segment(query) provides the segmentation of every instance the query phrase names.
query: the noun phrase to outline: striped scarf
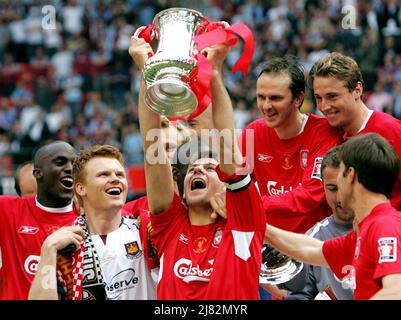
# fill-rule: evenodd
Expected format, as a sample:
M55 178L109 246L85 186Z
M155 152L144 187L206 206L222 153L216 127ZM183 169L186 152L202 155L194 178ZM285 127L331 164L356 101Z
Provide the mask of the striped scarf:
M89 233L87 226L85 215L82 215L74 221L73 225L82 227L86 237L85 241L82 243L81 248L77 250L72 254L57 255L57 275L66 295L66 300L104 300L106 296L104 285L101 273L99 259Z

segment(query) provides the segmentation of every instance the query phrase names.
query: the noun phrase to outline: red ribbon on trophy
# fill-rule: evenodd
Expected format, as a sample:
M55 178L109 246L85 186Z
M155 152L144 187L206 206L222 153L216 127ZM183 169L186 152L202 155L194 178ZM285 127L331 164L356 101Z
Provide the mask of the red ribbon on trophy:
M199 53L195 55L197 62L197 66L193 71L190 77L190 82L191 88L196 96L198 103L197 108L187 118L187 120L192 119L204 112L211 102L210 82L212 78L212 64L200 53L203 49L217 44L226 43L231 47L235 45L238 41L238 36L243 40L244 46L242 54L232 68L231 72L241 71L244 76L246 76L254 51L254 39L252 31L243 23L237 23L231 26L224 22L212 22L205 18L205 20L199 28L197 35L193 37L196 47ZM150 24L142 29L138 34L138 37L142 38L151 45L155 26L154 24ZM175 120L183 119L184 118L170 117Z

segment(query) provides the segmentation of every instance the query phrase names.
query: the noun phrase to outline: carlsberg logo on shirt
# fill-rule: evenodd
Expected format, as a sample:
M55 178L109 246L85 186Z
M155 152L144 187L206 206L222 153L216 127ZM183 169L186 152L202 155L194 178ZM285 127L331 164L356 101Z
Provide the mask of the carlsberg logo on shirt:
M293 189L291 185L288 190L283 187L285 186L277 187L276 187L278 183L277 181L268 181L267 185L267 189L270 196L278 195L293 191ZM299 183L300 186L303 184Z
M192 261L184 258L182 258L176 262L174 266L174 274L185 282L198 281L203 281L208 282L210 277L213 270L213 267L202 270L200 269L199 265L194 266L192 265Z

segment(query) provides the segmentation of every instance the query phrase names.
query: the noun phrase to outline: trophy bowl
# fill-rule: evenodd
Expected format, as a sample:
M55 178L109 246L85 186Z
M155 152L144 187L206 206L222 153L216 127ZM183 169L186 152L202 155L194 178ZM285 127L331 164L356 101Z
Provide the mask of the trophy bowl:
M190 86L194 71L197 65L196 50L193 38L198 32L198 30L205 18L200 12L191 9L183 8L171 8L160 12L155 16L153 21L154 27L152 38L157 41L157 50L153 56L146 62L143 72L147 87L145 94L145 102L152 110L162 115L170 117L185 117L192 113L196 108L198 104L197 98Z
M275 285L285 283L293 278L301 271L303 267L303 263L289 257L283 254L277 250L266 244L264 244L262 250L262 262L261 271L259 277L259 284L270 284Z

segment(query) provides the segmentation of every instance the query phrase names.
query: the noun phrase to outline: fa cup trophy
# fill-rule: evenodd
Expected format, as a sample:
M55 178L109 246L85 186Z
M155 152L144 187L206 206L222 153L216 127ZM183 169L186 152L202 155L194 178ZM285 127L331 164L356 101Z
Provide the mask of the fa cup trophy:
M201 13L194 10L182 8L171 8L160 12L155 17L153 23L152 38L158 42L157 50L153 56L149 58L144 67L144 78L148 87L145 94L145 101L151 109L163 115L171 117L185 117L190 114L196 109L198 102L190 84L193 73L197 65L196 52L193 37L198 33L198 29L202 24L204 17Z

